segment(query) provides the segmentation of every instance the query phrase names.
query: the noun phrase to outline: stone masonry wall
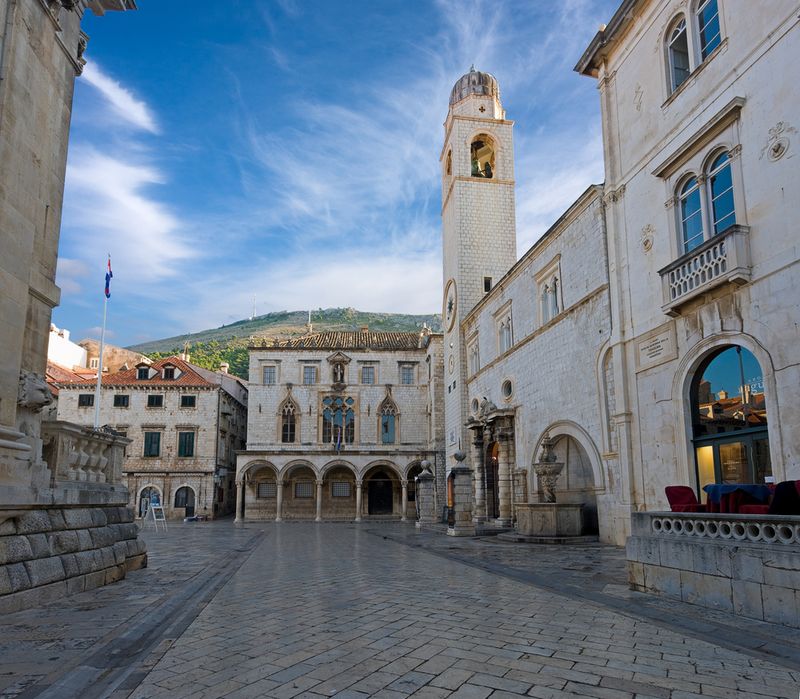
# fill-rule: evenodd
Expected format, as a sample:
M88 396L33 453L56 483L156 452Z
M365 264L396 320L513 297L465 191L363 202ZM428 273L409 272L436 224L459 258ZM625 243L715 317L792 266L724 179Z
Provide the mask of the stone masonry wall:
M147 557L145 543L137 538L138 528L133 521L133 511L126 507L94 507L90 508L54 508L28 511L0 523L0 614L35 606L72 594L95 588L124 578L128 571L146 567Z

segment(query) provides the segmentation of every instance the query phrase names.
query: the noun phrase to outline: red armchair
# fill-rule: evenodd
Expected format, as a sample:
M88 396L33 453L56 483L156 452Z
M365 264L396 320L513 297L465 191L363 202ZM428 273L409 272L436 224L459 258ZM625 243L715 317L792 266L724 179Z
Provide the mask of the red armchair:
M706 506L698 502L696 495L693 489L687 486L666 486L665 493L672 512L707 512Z

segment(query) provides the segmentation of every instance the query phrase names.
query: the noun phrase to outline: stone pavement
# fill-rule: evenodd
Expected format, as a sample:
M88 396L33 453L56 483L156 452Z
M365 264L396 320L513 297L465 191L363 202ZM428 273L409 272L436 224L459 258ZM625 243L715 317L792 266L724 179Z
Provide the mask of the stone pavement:
M0 697L275 697L479 697L658 697L676 699L699 697L797 697L800 684L800 654L796 632L757 622L744 622L676 602L665 605L625 590L621 550L603 546L567 548L504 544L491 540L453 540L400 524L249 523L243 527L224 522L171 525L168 535L147 533L151 566L120 583L0 619Z

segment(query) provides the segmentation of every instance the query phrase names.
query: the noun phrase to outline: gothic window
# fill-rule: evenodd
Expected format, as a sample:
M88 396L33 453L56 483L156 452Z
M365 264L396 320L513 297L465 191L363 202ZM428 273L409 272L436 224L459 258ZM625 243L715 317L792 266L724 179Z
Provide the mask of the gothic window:
M671 92L675 90L688 78L690 72L689 53L686 22L682 16L677 22L669 33L668 48L668 56Z
M381 406L379 413L381 442L383 444L394 444L396 440L397 424L398 415L396 406L392 401L387 398Z
M355 402L352 397L334 396L326 396L322 401L322 443L339 445L344 444L353 444L355 436Z
M495 151L492 140L487 134L479 134L472 142L470 147L471 167L471 174L473 177L490 178L494 177L495 165Z
M480 369L480 365L479 344L477 338L470 344L468 351L469 365L470 374L473 375L477 373Z
M740 346L729 345L712 352L698 368L691 385L691 407L694 445L699 486L711 483L764 483L765 477L772 475L769 453L768 424L762 370L758 361L752 353Z
M676 195L677 201L682 253L687 253L696 248L706 240L725 231L736 223L734 192L730 153L725 150L713 156L703 175L699 176L691 175L678 188Z
M717 0L705 0L699 4L696 15L701 61L714 51L721 41L721 36Z
M289 400L286 401L281 411L281 439L282 443L294 443L296 438L296 406Z
M513 346L513 337L512 320L510 314L508 314L501 319L499 327L499 344L500 354L507 351Z

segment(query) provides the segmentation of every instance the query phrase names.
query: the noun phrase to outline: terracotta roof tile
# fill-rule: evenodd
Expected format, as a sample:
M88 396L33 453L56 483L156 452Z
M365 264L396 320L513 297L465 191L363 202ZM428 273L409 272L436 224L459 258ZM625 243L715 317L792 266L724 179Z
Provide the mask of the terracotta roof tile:
M152 379L137 379L137 367L103 376L102 382L104 387L111 386L168 387L173 386L217 386L222 382L215 373L195 366L175 356L159 359L148 366L159 371ZM162 378L161 371L165 365L173 365L181 371L180 377L173 380L166 380ZM64 387L74 387L88 385L94 385L95 379L87 380L57 381L58 385Z
M336 331L330 331L310 334L300 337L282 340L251 338L250 349L310 349L333 350L357 350L364 349L387 350L417 350L420 346L420 334L415 332Z

